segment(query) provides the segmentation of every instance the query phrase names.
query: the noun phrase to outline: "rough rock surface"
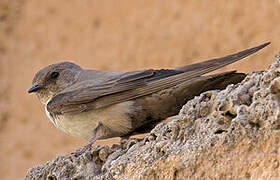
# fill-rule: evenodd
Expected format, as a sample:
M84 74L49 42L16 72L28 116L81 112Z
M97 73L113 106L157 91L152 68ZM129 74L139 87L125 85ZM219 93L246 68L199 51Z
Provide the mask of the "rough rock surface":
M168 123L162 123L156 126L143 140L131 139L118 145L110 147L97 146L92 148L83 155L77 158L70 155L59 157L43 165L30 169L25 179L141 179L277 179L280 175L279 165L280 157L279 151L280 147L280 71L280 52L271 66L263 72L254 72L248 75L240 84L228 86L224 91L208 91L188 102L181 110L180 114Z

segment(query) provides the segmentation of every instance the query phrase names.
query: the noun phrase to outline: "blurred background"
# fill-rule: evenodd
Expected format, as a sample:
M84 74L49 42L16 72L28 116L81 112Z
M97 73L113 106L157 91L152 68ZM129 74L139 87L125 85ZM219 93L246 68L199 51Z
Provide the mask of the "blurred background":
M32 78L37 71L50 64L67 60L78 64L85 68L102 70L125 71L152 68L171 68L233 53L269 41L273 42L269 47L256 54L242 61L226 67L222 71L234 69L245 72L259 71L268 67L276 54L280 49L280 5L277 0L263 1L242 0L238 1L220 0L214 1L180 0L176 1L150 0L133 1L129 0L117 1L111 1L83 0L79 1L65 0L58 1L54 0L43 1L31 0L0 0L0 163L0 169L1 179L18 179L24 176L28 169L50 160L56 156L70 153L86 143L86 141L69 136L55 128L45 115L44 108L34 95L27 94L27 90L31 87ZM106 144L119 143L119 138L99 141L97 144Z

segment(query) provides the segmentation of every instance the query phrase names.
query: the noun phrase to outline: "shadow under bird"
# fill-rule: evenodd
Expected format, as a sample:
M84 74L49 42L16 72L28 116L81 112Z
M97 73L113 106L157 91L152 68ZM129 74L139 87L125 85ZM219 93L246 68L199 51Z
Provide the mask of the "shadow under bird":
M128 136L133 133L140 132L147 132L159 122L168 117L178 114L182 106L189 100L203 92L215 89L224 89L227 85L239 83L245 78L246 74L232 71L203 76L202 75L223 67L246 57L258 51L271 43L268 42L259 46L252 48L227 56L173 69L167 69L155 70L151 69L145 70L126 72L117 72L90 70L83 69L79 66L70 62L63 62L50 65L37 72L33 80L33 87L28 90L28 93L35 93L39 99L45 106L45 110L48 117L55 126L70 135L87 139L90 141L85 146L73 153L78 156L87 150L96 140L114 137L119 137Z

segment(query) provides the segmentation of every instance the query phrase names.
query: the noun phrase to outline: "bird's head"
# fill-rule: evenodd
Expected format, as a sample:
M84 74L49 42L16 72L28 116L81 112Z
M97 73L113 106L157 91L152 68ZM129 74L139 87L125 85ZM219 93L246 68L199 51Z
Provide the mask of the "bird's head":
M34 78L33 79L32 83L33 87L28 90L28 93L36 93L37 96L41 102L45 104L53 97L57 94L73 84L77 81L79 75L82 70L81 67L73 63L67 62L60 62L62 63L53 64L46 67L37 72Z

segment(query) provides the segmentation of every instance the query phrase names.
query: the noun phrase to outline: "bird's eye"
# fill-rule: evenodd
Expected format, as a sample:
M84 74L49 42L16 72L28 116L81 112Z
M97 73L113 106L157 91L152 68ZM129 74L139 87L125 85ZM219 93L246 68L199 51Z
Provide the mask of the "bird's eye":
M59 73L57 72L52 72L51 74L51 78L54 79L56 79L59 75Z

